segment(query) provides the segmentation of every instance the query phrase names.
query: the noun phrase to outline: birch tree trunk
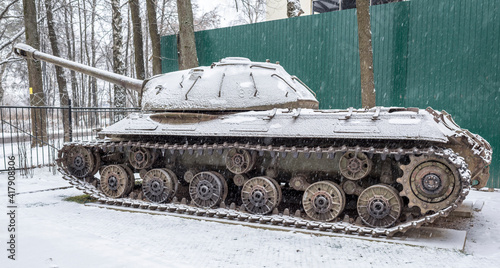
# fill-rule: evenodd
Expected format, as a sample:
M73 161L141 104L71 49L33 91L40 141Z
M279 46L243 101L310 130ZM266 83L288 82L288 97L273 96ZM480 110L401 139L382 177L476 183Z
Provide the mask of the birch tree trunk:
M179 68L180 70L198 67L198 63L195 40L194 32L193 15L192 9L191 0L177 0L177 6L179 25L178 46L178 50L179 54L178 56Z
M369 8L370 6L370 0L357 0L356 5L356 10L358 26L358 35L359 49L360 63L361 85L361 89L362 107L369 108L376 106L376 98L374 84L373 57L371 38L371 32Z
M45 97L43 87L41 65L39 61L29 60L27 62L28 66L30 95L30 106L45 106ZM23 8L25 28L26 43L39 51L40 48L39 34L38 32L36 15L37 13L35 0L23 0ZM46 141L46 116L41 109L36 108L31 110L32 130L32 134L34 137L32 140L32 146L42 146L44 141Z
M111 0L112 12L112 21L113 43L113 49L112 47L113 55L113 72L119 74L124 74L123 66L124 66L122 55L122 48L123 44L122 37L122 20L120 8L120 0ZM126 101L126 90L122 87L114 84L114 106L118 108L121 107L125 107ZM121 118L121 113L116 114ZM120 119L116 118L114 119Z
M162 74L161 65L161 56L160 37L158 31L157 19L156 14L156 0L146 0L149 33L150 35L152 47L152 61L153 75Z

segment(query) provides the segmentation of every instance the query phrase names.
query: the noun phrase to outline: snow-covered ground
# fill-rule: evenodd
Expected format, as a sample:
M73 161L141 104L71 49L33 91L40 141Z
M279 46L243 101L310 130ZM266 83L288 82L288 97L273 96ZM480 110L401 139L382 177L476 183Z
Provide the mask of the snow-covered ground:
M265 230L235 225L186 219L170 216L123 212L86 206L61 200L81 193L73 188L50 191L31 192L69 185L58 174L54 174L47 168L35 170L33 178L16 176L18 212L16 235L17 242L15 262L7 258L7 173L0 173L0 224L0 267L279 267L334 267L338 266L355 267L496 267L500 256L500 193L472 191L467 200L485 200L484 210L475 214L468 227L469 231L464 252L426 247L419 247L347 238L316 236L298 233Z

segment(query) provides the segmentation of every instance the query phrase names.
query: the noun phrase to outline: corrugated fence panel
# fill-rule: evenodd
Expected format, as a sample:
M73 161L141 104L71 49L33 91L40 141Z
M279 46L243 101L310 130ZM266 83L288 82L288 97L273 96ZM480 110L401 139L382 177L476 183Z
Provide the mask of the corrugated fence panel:
M379 5L371 7L372 44L373 48L375 85L377 99L376 100L377 105L386 106L404 106L403 98L406 94L407 66L408 42L409 2L403 2L394 4Z
M486 138L491 144L494 150L489 186L500 188L500 58L500 5L498 0L412 0L412 1L373 6L371 10L371 18L374 59L375 84L377 95L377 105L390 106L410 106L424 108L429 107L450 112L458 124ZM288 72L298 76L316 92L321 109L355 107L361 106L356 12L352 9L290 19L197 32L196 40L200 65L208 65L225 57L234 56L247 57L254 61L279 60ZM176 36L162 37L162 67L164 72L177 70Z
M161 38L161 42L162 72L165 73L169 72L176 71L178 70L178 66L177 45L176 36L174 35L170 35L172 36L162 36Z

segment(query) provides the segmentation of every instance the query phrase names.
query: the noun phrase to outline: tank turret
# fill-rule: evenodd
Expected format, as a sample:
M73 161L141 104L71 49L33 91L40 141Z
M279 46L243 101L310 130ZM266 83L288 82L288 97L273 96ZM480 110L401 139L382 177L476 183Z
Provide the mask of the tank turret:
M155 111L187 111L228 111L267 110L275 108L318 108L318 102L310 89L296 77L288 74L281 65L265 62L253 62L248 59L236 57L226 58L208 67L200 67L154 76L143 81L74 62L41 52L25 44L16 44L14 50L15 54L30 59L41 60L104 80L141 93L143 97L142 104L144 110Z

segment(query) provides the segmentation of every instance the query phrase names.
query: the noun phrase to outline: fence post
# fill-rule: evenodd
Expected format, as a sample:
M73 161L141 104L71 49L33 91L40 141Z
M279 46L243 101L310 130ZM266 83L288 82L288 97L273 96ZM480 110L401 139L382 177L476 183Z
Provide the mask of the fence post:
M69 141L72 142L72 103L71 99L68 99L68 121L69 127L68 129Z

